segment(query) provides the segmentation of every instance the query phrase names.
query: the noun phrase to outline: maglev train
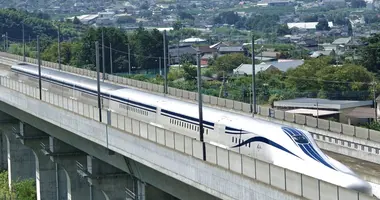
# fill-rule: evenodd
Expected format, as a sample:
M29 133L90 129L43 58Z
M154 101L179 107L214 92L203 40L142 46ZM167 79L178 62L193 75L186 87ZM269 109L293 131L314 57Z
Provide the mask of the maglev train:
M346 166L323 153L318 147L310 133L306 131L226 111L204 106L203 110L204 128L204 141L223 148L242 153L287 169L301 173L339 186L372 195L372 188L370 184L362 179ZM104 107L116 112L151 124L160 127L195 138L199 138L198 104L182 101L162 95L152 94L120 85L102 82L100 91ZM95 106L97 105L97 82L93 79L56 70L41 67L41 76L44 90L53 90L59 88L63 94L79 100L84 99ZM38 67L30 64L21 63L11 66L12 71L21 79L36 84L38 77Z

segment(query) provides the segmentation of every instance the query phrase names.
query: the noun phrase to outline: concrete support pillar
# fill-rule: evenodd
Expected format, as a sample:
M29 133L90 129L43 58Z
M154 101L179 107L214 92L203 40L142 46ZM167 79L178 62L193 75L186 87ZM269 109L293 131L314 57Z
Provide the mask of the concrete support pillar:
M0 169L3 170L8 170L8 156L7 152L8 146L7 144L8 142L5 134L2 133L1 128L0 130Z
M22 144L32 149L34 153L36 160L35 170L36 176L36 186L37 200L50 200L59 199L58 192L59 188L59 183L57 177L59 177L59 168L51 161L49 157L44 155L45 154L41 151L42 147L41 144L46 144L49 142L49 138L47 134L27 124L20 122L20 133L16 136L18 136Z
M66 195L63 195L60 190L60 199L77 200L81 200L88 199L90 193L90 189L87 182L85 180L81 179L77 172L77 162L82 163L86 163L86 154L80 151L72 146L65 143L55 138L50 136L49 139L49 146L44 148L45 155L48 155L52 161L59 164L59 166L63 168L65 176L66 182L66 189L67 187Z
M18 132L18 124L8 124L2 126L3 137L5 137L7 145L6 144L7 150L6 152L1 152L1 154L5 154L7 158L8 180L9 188L12 189L12 183L16 181L21 181L27 179L35 179L35 156L32 150L22 144L15 136L13 132Z
M125 200L127 196L126 192L127 189L132 190L133 188L133 183L130 175L106 163L91 156L87 156L87 172L88 176L87 179L90 185L92 185L102 191L106 199L117 200Z

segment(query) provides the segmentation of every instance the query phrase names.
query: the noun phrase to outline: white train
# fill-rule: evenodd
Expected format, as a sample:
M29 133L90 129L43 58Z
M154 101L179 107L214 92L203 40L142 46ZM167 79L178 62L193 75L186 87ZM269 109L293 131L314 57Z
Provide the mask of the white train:
M205 131L204 138L206 142L228 149L250 155L254 157L297 172L337 185L372 195L372 188L370 184L360 178L346 166L324 154L318 147L310 134L306 131L269 122L204 106L203 110ZM101 95L103 99L104 106L114 111L128 116L137 119L195 138L199 138L198 113L198 108L197 104L185 102L168 97L147 93L134 89L108 83L101 83ZM53 90L58 86L63 88L63 93L79 100L84 99L89 103L97 106L97 85L96 80L47 68L42 68L43 87ZM12 70L21 79L28 80L35 83L38 78L38 67L33 65L21 63L12 66Z

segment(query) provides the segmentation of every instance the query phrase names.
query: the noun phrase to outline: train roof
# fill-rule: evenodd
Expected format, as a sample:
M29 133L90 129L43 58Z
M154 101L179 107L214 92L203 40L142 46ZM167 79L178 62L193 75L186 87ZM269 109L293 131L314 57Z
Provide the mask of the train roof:
M45 77L54 78L60 81L68 83L71 83L77 86L83 87L87 87L92 89L97 90L97 85L96 87L97 82L96 79L88 78L90 77L85 77L75 74L71 74L67 72L63 72L58 70L49 68L41 67L41 75ZM38 75L38 66L22 63L20 64L12 65L12 69L19 70L21 69L28 72L33 74ZM102 82L100 83L101 87L101 91L103 92L113 90L121 89L124 87L108 83Z

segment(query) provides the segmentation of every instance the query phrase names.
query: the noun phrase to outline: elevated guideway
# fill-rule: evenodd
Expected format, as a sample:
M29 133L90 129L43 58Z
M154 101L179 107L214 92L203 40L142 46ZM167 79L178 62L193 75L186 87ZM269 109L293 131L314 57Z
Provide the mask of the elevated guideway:
M58 134L53 136L64 141L71 137L71 144L84 151L89 151L79 144L73 138L84 139L102 146L118 154L132 159L142 164L178 181L178 183L189 185L199 190L221 199L314 199L365 200L376 198L349 190L285 169L267 163L235 152L226 150L206 143L207 162L202 160L201 142L180 134L159 128L146 123L102 109L102 122L99 122L98 109L91 105L71 99L67 97L47 91L42 90L42 100L39 100L39 90L34 87L10 78L0 77L0 111L7 113L50 134L54 134L59 130L64 130L66 134ZM182 195L181 190L175 190L176 185L171 185L174 189L168 192L178 197ZM166 191L165 184L160 183L157 187ZM109 161L113 166L125 169L116 163ZM156 185L153 180L145 177L146 181ZM107 156L98 159L109 159Z
M311 132L321 149L339 153L345 155L380 164L378 157L380 153L380 132L363 128L326 120L303 115L288 113L280 110L276 110L266 107L258 106L258 113L256 117L273 122L304 129ZM244 115L251 115L250 105L245 103L206 95L203 95L203 100L206 105L225 110L238 113ZM132 87L159 95L163 95L163 86L106 74L106 82ZM194 102L198 99L196 93L168 87L168 96L186 101ZM67 72L89 77L94 78L97 74L93 71L73 67L62 64L62 70ZM0 63L10 66L14 63L22 61L22 56L5 53L0 52ZM42 66L58 69L58 64L46 61L42 61ZM36 64L36 59L26 58L28 63Z

